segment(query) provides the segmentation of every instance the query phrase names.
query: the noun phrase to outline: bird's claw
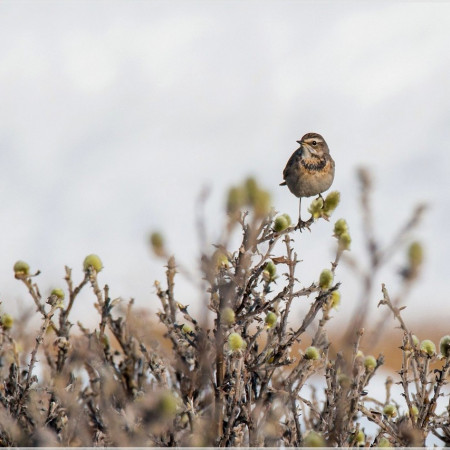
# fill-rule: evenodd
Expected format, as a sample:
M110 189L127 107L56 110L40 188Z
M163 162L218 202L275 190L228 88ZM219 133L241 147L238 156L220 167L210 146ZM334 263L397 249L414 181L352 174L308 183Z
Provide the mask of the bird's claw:
M310 220L306 221L299 219L299 220L295 228L296 231L297 229L301 232L304 228L308 229L308 231L311 231L310 227L311 223Z

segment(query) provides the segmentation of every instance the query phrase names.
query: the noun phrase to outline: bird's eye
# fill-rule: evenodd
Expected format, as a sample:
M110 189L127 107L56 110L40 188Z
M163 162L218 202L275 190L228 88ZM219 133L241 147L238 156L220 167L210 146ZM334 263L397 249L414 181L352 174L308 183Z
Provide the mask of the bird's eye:
M317 143L314 139L314 141L312 141L312 145L314 146L318 144Z

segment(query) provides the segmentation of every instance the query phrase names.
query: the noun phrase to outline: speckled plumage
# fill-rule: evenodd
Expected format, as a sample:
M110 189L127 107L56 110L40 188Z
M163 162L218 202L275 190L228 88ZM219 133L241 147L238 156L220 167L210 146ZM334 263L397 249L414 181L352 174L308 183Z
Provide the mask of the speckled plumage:
M280 185L287 185L290 191L296 196L300 198L318 195L327 190L333 182L335 170L335 164L329 153L329 148L322 136L316 133L306 133L299 142L300 146L291 156L283 172L284 182ZM299 223L301 222L299 217Z

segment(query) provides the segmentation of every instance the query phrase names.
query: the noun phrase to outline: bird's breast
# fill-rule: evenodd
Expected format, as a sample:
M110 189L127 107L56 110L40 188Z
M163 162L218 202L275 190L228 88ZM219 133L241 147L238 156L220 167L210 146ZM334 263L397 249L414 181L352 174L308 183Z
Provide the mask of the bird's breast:
M324 170L329 162L330 161L326 158L300 158L299 162L302 167L308 171L315 172Z
M323 158L300 158L297 163L297 167L292 167L288 177L286 177L286 182L291 192L298 197L308 197L316 195L325 191L331 186L334 178L334 161L329 157L325 157Z

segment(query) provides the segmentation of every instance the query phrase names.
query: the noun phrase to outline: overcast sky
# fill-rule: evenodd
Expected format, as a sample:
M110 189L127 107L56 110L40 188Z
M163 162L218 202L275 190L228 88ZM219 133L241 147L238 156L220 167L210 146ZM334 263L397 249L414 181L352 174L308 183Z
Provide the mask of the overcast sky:
M81 264L87 253L98 253L106 266L100 281L110 283L112 296L135 297L139 305L158 306L152 283L163 274L162 262L153 259L145 242L150 229L163 229L172 251L186 265L195 265L198 254L193 205L205 184L213 190L206 207L210 240L219 237L226 189L251 173L271 192L275 209L297 216L297 199L278 185L285 164L303 133L314 131L324 134L337 165L334 187L342 192L342 202L334 218L346 217L351 227L355 255L362 249L355 169L362 165L370 167L376 180L375 200L377 231L385 243L419 200L432 206L417 237L426 243L427 263L419 288L412 295L409 314L442 317L442 307L448 296L450 132L450 3L431 2L171 1L98 2L0 1L0 299L7 310L18 301L29 303L24 287L14 280L12 266L17 259L27 260L33 269L43 271L38 281L45 295L51 287L63 286L64 264L73 267L76 280L82 279ZM308 262L299 278L309 283L332 258L332 224L320 223L305 242L301 258ZM342 268L344 312L357 291ZM180 302L196 303L195 291L185 288L178 296ZM75 314L85 314L93 300L85 297Z

